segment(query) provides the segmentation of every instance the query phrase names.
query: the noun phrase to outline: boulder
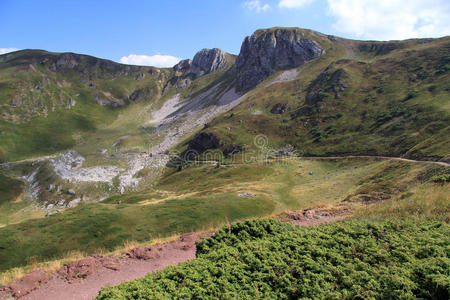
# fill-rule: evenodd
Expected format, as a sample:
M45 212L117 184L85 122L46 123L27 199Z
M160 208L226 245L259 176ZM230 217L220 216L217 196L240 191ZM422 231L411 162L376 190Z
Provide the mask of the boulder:
M244 192L245 193L241 193L237 194L238 197L243 198L252 198L256 197L256 195L252 193Z
M97 93L94 93L94 98L97 103L101 106L108 106L112 108L119 108L125 106L125 102L123 100L119 99L111 99L105 96L106 95L101 95Z
M234 69L237 73L237 90L247 90L255 86L274 73L279 70L297 67L312 59L319 57L325 52L318 43L305 37L305 31L296 28L294 29L276 29L258 30L253 35L246 37L241 47L240 53L235 64Z
M292 155L294 151L294 147L292 145L288 144L278 150L277 155L278 156L288 156Z

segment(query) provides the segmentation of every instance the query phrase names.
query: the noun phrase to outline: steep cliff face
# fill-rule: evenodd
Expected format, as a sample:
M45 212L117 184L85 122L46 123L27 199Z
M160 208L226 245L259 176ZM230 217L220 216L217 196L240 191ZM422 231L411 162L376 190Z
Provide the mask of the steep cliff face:
M307 39L302 31L297 29L272 29L268 30L258 30L252 36L246 37L241 47L240 53L237 59L234 67L237 73L237 90L247 90L255 86L269 76L279 70L291 67L297 67L312 59L319 57L325 52L318 43L310 39Z
M196 53L192 62L192 65L189 72L195 74L199 76L217 71L226 67L227 63L226 53L222 50L217 48L211 49L203 49Z

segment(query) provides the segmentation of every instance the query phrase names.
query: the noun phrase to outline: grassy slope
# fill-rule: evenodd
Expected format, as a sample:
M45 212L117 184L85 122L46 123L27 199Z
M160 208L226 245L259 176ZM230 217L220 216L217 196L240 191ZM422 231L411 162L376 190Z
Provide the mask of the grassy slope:
M169 76L170 70L159 70L149 67L131 67L87 56L76 55L79 64L75 68L56 70L52 69L52 62L56 61L62 55L34 50L25 50L1 56L2 62L0 66L0 87L2 91L0 101L2 112L6 115L0 121L0 160L10 161L52 153L74 147L86 135L90 135L115 120L119 114L119 110L97 104L94 97L95 93L106 99L128 103L127 97L136 90L146 88L153 92L145 100L151 102L156 98L159 82L164 78ZM135 77L145 73L145 77L138 81ZM70 108L70 99L76 103ZM11 118L17 119L14 123Z
M396 43L398 48L388 53L372 51L360 51L362 42L339 40L339 42L321 41L328 53L320 58L309 62L298 69L300 73L294 81L274 84L264 88L265 82L254 90L248 100L221 117L214 119L204 131L214 132L228 144L234 143L252 148L255 134L264 134L268 136L270 146L279 147L288 143L293 145L304 155L320 156L346 154L367 154L372 155L405 156L419 159L450 160L449 154L450 106L449 97L450 67L450 38L444 38L425 43L418 41L408 41ZM339 82L322 76L326 74L331 75L336 71L343 72L342 81L347 86L336 99L332 88L338 86ZM291 109L282 115L271 114L270 109L277 103L288 103ZM317 105L307 103L306 99L309 91L315 91L322 95L322 100L317 100ZM300 112L310 107L312 111ZM291 116L300 111L297 117Z
M344 200L351 200L353 196L370 191L387 193L395 195L408 192L412 186L427 180L433 175L445 172L445 168L436 168L423 164L413 164L402 162L352 160L336 161L322 161L296 160L264 165L256 165L214 168L205 166L187 168L180 172L168 173L155 188L132 194L127 194L111 198L102 203L83 205L46 218L30 220L0 228L0 269L5 269L26 264L29 257L34 257L37 261L58 258L73 250L81 250L91 253L101 248L111 250L129 240L143 241L175 234L223 225L227 216L231 221L247 218L277 214L290 209L298 209L327 204L334 204ZM236 195L243 192L253 193L257 196L253 198L241 198ZM416 194L412 192L403 198L410 199ZM313 171L314 175L308 175L309 171ZM444 209L444 215L449 213Z

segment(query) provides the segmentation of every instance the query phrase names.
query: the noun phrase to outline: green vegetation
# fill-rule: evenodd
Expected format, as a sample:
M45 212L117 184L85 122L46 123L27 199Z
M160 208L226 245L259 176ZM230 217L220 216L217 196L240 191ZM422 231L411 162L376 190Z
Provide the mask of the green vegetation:
M383 192L391 197L390 201L408 192L422 180L427 183L432 176L445 172L445 167L439 168L425 164L414 164L398 161L384 161L356 159L326 161L316 160L288 160L278 162L231 166L195 166L186 168L179 172L171 170L152 188L139 192L114 196L100 203L85 204L45 218L33 219L14 224L19 215L9 221L11 225L0 228L0 270L27 264L27 257L33 257L38 261L60 258L70 251L80 250L90 254L102 249L111 250L121 245L127 240L144 241L186 232L221 226L227 218L232 221L248 218L275 215L291 209L303 209L320 205L334 205L346 200L350 203L357 203L358 195ZM436 202L430 201L427 210L434 212L437 208L441 209L439 220L446 219L448 200L445 195L442 200ZM403 204L416 197L414 192L401 199ZM240 192L254 194L254 197L239 197ZM398 215L399 211L395 210L392 216ZM311 170L315 175L308 175Z
M434 182L435 182L441 183L450 182L450 174L441 174L443 175L439 175L433 176L431 180Z
M337 42L330 44L320 40L325 46L327 54L298 68L300 75L294 81L276 83L268 86L264 83L249 93L247 100L228 113L213 120L204 131L213 133L226 143L222 150L232 143L254 149L253 139L256 134L265 134L268 138L270 147L278 148L288 144L292 145L305 156L368 155L403 156L421 160L425 159L450 161L449 153L450 143L448 138L450 130L449 75L448 71L440 71L443 63L442 58L448 56L449 38L442 38L423 45L410 41L394 43L392 51L384 51L382 44L370 50L350 51L344 43ZM276 103L286 103L291 108L282 114L273 114L269 112ZM362 46L363 42L353 42L355 47Z
M448 245L450 241L450 226L442 222L428 222L420 224L405 221L388 223L342 222L318 227L298 228L272 220L256 220L233 225L230 230L223 228L211 237L198 243L197 259L147 276L112 288L107 288L101 292L97 299L131 299L186 298L207 299L211 298L232 299L410 299L448 299L450 288Z
M135 101L149 103L157 97L158 80L169 75L169 70L159 70L149 67L126 66L109 61L78 54L59 54L36 50L25 50L1 56L0 61L0 87L2 91L0 98L0 107L2 114L0 121L0 161L10 161L50 154L77 146L86 136L90 136L112 122L118 117L121 106L125 107L132 102L127 96L144 88L147 93L142 93L142 97Z
M15 200L23 192L24 184L23 182L18 180L7 177L0 173L0 205L7 202L11 202Z

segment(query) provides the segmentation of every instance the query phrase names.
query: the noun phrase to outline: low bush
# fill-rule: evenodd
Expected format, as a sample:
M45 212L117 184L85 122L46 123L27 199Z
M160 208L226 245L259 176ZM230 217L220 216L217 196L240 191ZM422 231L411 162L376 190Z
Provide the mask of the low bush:
M295 227L273 220L257 220L233 225L230 229L224 228L213 236L198 243L197 259L148 275L143 278L105 289L99 295L97 299L156 299L179 298L209 299L213 298L228 299L372 299L448 299L450 286L450 262L448 248L450 241L450 226L442 222L428 222L417 224L406 221L379 223L349 221L316 227Z
M450 182L450 174L440 174L442 175L437 175L432 177L431 179L433 182L440 183Z

